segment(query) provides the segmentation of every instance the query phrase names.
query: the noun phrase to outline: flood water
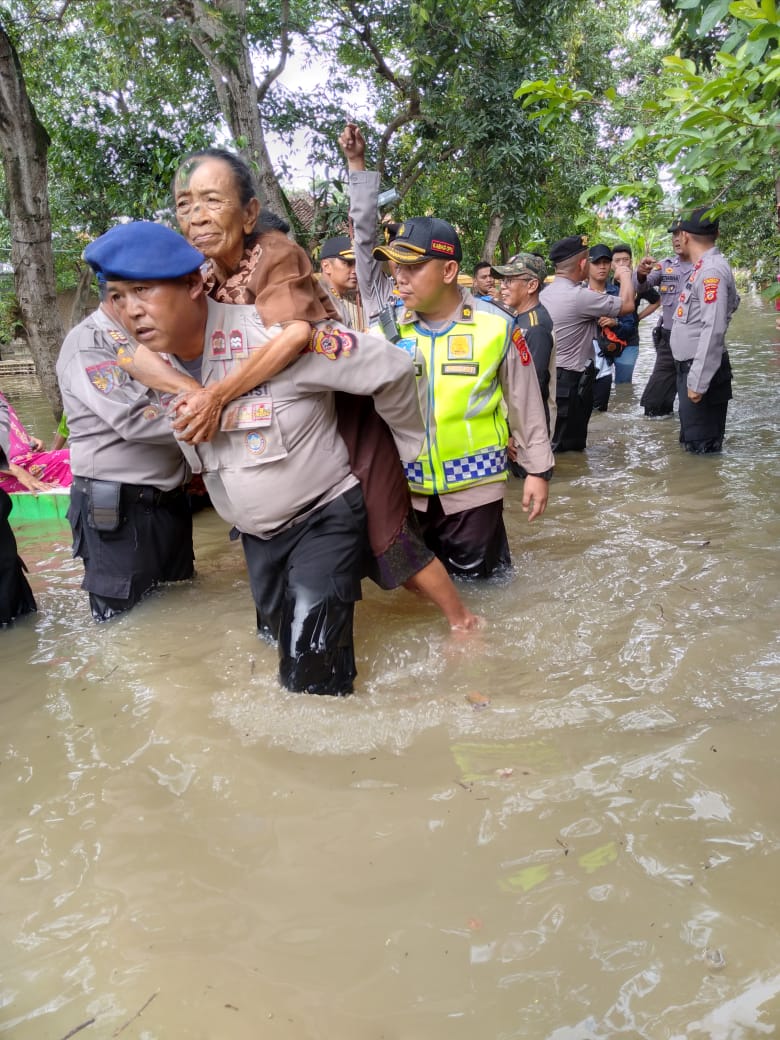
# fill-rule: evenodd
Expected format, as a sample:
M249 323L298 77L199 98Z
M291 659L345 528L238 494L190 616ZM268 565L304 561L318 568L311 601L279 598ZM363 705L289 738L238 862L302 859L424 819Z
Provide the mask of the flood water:
M366 585L355 623L359 676L354 697L343 700L288 694L276 686L276 653L258 641L241 553L213 513L196 516L197 580L169 588L114 624L93 625L64 526L17 532L41 612L0 634L0 801L4 838L0 855L0 1037L16 1040L267 1040L593 1040L612 1037L746 1040L780 1032L780 816L778 809L778 483L777 392L780 338L771 309L747 298L733 321L730 340L736 383L722 458L696 458L679 450L677 420L644 420L637 403L653 357L645 338L633 386L619 387L608 414L593 418L588 454L560 456L547 515L529 527L521 510L519 482L509 492L506 518L517 573L505 584L465 587L464 597L487 621L478 636L452 638L440 616L402 590L389 595ZM11 396L26 421L48 438L52 424L40 399Z

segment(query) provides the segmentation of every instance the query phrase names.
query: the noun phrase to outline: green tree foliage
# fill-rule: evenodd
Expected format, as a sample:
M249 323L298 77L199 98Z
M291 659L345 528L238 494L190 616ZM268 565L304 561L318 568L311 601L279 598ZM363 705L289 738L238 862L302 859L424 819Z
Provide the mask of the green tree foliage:
M346 86L352 78L371 83L377 123L369 132L378 170L403 195L402 215L432 211L449 218L462 230L468 264L483 256L495 256L487 229L500 227L499 251L503 256L525 245L540 245L575 229L580 212L578 196L595 181L610 159L600 145L601 121L594 115L556 134L548 133L513 100L518 78L576 72L593 91L605 90L614 79L616 62L627 69L633 63L659 62L645 36L636 41L631 37L631 4L624 0L607 0L598 6L571 1L529 7L503 0L465 4L435 0L402 5L389 0L369 4L346 1L333 23L339 34L338 63Z
M678 6L687 12L690 30L722 41L722 48L712 55L710 70L698 67L694 59L671 53L664 57L660 95L643 101L634 131L616 154L620 164L641 160L656 172L644 179L607 178L582 195L583 204L604 205L617 197L630 200L636 208L657 206L664 197L663 173L671 174L677 187L676 205L713 204L713 214L732 214L735 229L751 226L753 238L734 236L735 260L753 265L757 250L776 261L779 247L771 228L772 214L780 202L780 121L777 116L780 90L780 19L774 0L737 0L728 5L678 0ZM524 81L517 94L544 126L559 130L586 112L599 111L607 124L625 118L629 106L615 89L602 97L572 81L552 77L546 80ZM757 201L764 218L757 220Z
M16 3L15 36L30 96L50 137L50 197L60 286L75 284L80 269L79 258L85 243L108 228L118 217L151 218L169 205L169 188L175 164L185 151L212 142L219 109L209 79L187 52L187 37L173 27L170 33L152 39L129 5L108 3L78 4Z

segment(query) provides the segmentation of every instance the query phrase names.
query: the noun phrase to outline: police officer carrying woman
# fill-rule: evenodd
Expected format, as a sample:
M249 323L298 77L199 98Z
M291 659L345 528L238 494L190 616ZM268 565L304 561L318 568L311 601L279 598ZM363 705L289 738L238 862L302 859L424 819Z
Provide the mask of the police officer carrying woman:
M286 236L287 225L260 208L248 166L238 156L220 149L207 149L185 158L174 178L174 197L178 224L187 241L207 257L205 283L207 295L216 302L254 305L265 327L275 331L267 343L224 378L182 400L177 428L184 440L196 444L213 436L224 405L285 369L307 348L315 324L339 318L325 290L313 276L311 262L303 250ZM465 606L442 564L426 546L415 520L403 470L387 427L377 418L369 399L339 395L337 403L340 433L348 447L352 469L361 481L366 505L372 558L367 573L385 590L403 585L423 594L439 607L453 629L471 629L479 619ZM138 375L154 387L154 370L146 369Z

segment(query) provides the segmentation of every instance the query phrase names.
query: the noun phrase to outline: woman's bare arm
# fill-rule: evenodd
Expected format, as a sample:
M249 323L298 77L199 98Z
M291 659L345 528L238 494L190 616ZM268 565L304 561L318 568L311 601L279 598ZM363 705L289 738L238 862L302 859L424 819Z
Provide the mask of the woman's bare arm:
M177 421L173 424L178 437L189 443L197 444L211 439L217 429L222 409L231 401L255 388L281 371L297 358L311 338L311 325L304 321L294 321L285 325L282 331L235 368L231 373L205 390L201 386L196 393L185 393L177 403ZM207 399L202 398L204 393L209 395Z

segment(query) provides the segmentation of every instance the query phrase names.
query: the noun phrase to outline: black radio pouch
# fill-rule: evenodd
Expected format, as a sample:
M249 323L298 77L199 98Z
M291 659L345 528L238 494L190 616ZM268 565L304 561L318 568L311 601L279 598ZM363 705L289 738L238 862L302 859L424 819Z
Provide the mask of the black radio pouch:
M90 483L89 502L87 518L90 527L96 531L105 532L115 532L122 524L121 502L121 493L122 485L118 482L93 479Z
M397 343L401 337L395 318L395 307L391 305L387 305L378 313L378 320L383 336L392 343Z

